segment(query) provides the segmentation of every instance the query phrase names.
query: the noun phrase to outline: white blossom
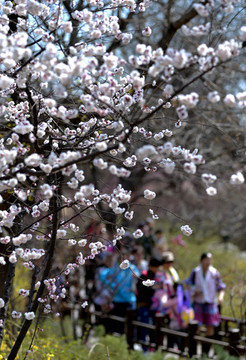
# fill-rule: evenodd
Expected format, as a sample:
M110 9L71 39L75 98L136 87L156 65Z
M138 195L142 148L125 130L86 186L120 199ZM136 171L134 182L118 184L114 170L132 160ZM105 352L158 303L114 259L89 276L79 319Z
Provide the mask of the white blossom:
M141 229L138 229L134 232L133 233L134 238L138 239L139 238L140 238L144 235Z
M103 160L104 159L98 158L93 160L93 165L97 167L102 170L107 168L108 167L108 163Z
M152 280L148 279L144 281L142 281L142 284L147 287L153 286L155 284L155 280Z
M21 289L18 291L18 294L24 298L30 295L28 294L30 293L29 290Z
M236 94L236 98L240 101L245 101L246 99L246 91L242 92L240 92Z
M81 305L82 308L86 308L88 306L88 302L86 301L84 301Z
M211 184L217 180L217 177L215 175L211 174L203 173L201 177L202 177L202 181L206 183L207 184Z
M30 133L33 131L34 127L29 121L26 120L22 122L18 122L16 125L13 129L16 133L23 135ZM29 165L27 162L26 165Z
M97 150L101 151L105 151L107 148L107 143L105 142L99 142L95 144L97 145L96 146Z
M216 103L220 101L220 96L218 92L216 91L212 91L214 92L209 92L207 98L208 96L208 100L212 103Z
M12 263L16 263L17 261L17 259L15 251L13 251L9 257L9 262Z
M127 211L124 213L125 218L129 219L127 220L132 220L133 219L134 211L129 211L131 212Z
M68 246L73 246L77 244L77 241L73 239L69 239L68 242Z
M21 312L18 312L14 310L15 311L12 311L11 315L14 319L18 319L21 318L22 314Z
M128 268L129 268L130 265L128 260L123 260L125 261L121 262L120 267L123 271L124 270Z
M10 87L14 82L14 79L11 78L5 75L0 75L0 89L6 89Z
M217 193L217 189L214 187L211 186L206 189L206 193L210 196L215 196Z
M151 35L152 31L150 27L149 26L145 27L142 31L142 35L145 36L149 37Z
M242 26L240 29L240 38L243 42L244 41L246 40L246 26Z
M0 256L0 265L5 265L6 263L6 262L3 256Z
M209 14L209 13L205 6L200 3L194 3L193 6L199 15L203 17L207 17Z
M245 179L242 173L241 172L237 172L236 174L231 175L230 182L233 185L239 185L244 183Z
M144 191L144 197L149 200L151 200L155 198L156 197L156 193L147 189L145 190Z
M66 236L67 232L65 229L58 229L57 232L57 238L62 238Z
M32 320L36 317L35 316L34 312L28 312L24 313L25 318L28 320Z
M1 297L0 300L0 308L3 308L5 305L5 303L3 299Z
M184 170L188 173L195 174L196 172L196 166L193 162L187 163L187 161L184 165Z
M192 230L189 225L184 225L180 227L180 229L185 236L190 236L192 234Z
M29 166L38 167L41 163L42 159L41 156L36 153L33 154L24 159L26 165Z
M65 31L63 32L70 33L74 30L73 29L72 22L70 21L65 21L67 22L63 22L61 25L61 29Z
M122 226L121 228L117 228L117 235L122 236L125 234L125 230Z
M231 107L235 107L236 103L236 100L234 96L235 95L229 94L228 93L224 99L224 103L228 106Z

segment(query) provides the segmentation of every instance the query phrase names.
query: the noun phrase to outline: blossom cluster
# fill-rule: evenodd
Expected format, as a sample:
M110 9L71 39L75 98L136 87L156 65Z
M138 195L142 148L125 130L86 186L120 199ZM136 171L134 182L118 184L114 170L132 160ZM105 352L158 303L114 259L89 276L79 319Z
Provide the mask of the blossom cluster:
M6 0L0 10L0 115L3 134L0 139L0 243L11 250L0 256L0 267L19 262L31 272L47 261L53 241L73 252L73 259L63 265L63 275L72 274L88 261L108 249L102 236L92 240L89 235L84 233L84 222L77 220L85 214L86 219L96 218L103 221L108 213L115 219L114 230L109 239L111 245L116 246L124 236L126 229L120 225L125 220L133 223L137 214L132 204L134 194L128 185L140 169L151 180L156 176L166 180L178 173L192 181L196 173L200 174L208 196L217 195L217 188L213 186L218 177L204 169L207 157L194 146L175 139L197 111L218 106L230 111L244 109L246 105L246 91L215 87L209 77L216 68L233 60L239 55L246 36L246 26L241 26L235 37L222 36L214 46L207 38L214 35L214 24L206 20L220 5L223 15L234 11L237 0L202 1L192 5L198 15L195 20L177 27L186 40L192 35L201 41L190 47L185 42L178 48L174 42L166 46L155 45L155 27L149 25L147 21L137 29L141 41L120 17L120 13L138 16L154 4L149 0L138 1L132 0L88 0L85 8L81 10L79 4L63 4L53 0L19 0L14 3ZM52 303L67 296L66 286L58 284L58 277L48 277L44 281L47 294L38 299L45 313L52 312ZM159 193L152 184L138 190L144 203L154 205ZM227 182L234 186L244 184L243 169L227 177ZM30 289L18 289L18 293L23 300L31 295ZM184 235L189 236L193 233L189 224L179 228ZM143 237L143 229L138 228L132 233L134 240ZM33 311L23 313L26 320L32 320L36 317ZM204 80L206 86L202 92L197 85L197 79ZM130 267L129 260L123 260L119 267L124 270ZM154 221L160 217L153 209L147 208ZM14 309L11 317L18 319L23 315ZM150 287L155 283L147 279L143 284ZM13 26L10 15L16 15L17 21ZM6 307L5 301L0 297L0 308ZM81 306L87 306L86 300Z

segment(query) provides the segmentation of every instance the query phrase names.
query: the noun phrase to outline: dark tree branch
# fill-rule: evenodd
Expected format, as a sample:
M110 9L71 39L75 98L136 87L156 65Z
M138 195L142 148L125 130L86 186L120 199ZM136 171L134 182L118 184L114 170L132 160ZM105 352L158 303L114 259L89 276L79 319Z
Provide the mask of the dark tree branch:
M52 199L51 205L53 212L53 220L52 233L49 246L46 266L44 270L40 286L38 290L30 311L36 313L38 308L39 304L38 298L42 297L45 287L44 280L48 278L53 263L53 259L56 245L57 236L58 222L58 198L54 195ZM7 360L14 360L16 357L22 343L32 323L32 320L28 320L26 319L23 324L15 343L12 348L10 353Z
M0 347L3 339L3 337L4 331L6 318L7 314L8 304L12 288L12 284L15 273L15 263L10 263L8 267L7 275L5 283L3 299L5 303L5 305L4 307L0 309L0 320L4 321L3 322L3 326L0 327Z
M197 13L195 9L193 8L190 9L190 10L183 15L182 14L181 18L174 22L169 23L168 27L165 30L161 39L158 43L158 46L162 48L165 51L169 45L176 32L184 25L186 24L195 17L197 16Z

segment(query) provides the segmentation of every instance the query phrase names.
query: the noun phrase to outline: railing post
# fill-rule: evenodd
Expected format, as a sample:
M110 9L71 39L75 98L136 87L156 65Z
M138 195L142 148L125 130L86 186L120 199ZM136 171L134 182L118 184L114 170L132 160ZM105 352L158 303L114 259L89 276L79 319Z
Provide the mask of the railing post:
M156 331L155 329L156 346L156 350L157 350L159 346L163 346L164 333L161 332L161 327L165 326L164 325L164 316L162 315L157 314L155 317L155 323Z
M241 319L239 322L239 328L241 336L245 335L244 334L244 323Z
M224 329L226 335L227 335L229 330L228 322L229 321L225 320Z
M126 338L128 345L129 349L133 349L134 341L134 327L132 323L135 317L135 310L129 309L128 309L126 313L126 320L125 325L126 329L125 334L126 332Z
M237 348L237 344L238 346L240 342L240 330L236 328L233 328L229 330L229 354L235 356L240 357L240 353Z
M198 327L198 321L194 320L192 322L191 320L188 326L188 340L189 356L190 358L195 355L197 354L197 344L195 340L194 341L194 337L197 333Z

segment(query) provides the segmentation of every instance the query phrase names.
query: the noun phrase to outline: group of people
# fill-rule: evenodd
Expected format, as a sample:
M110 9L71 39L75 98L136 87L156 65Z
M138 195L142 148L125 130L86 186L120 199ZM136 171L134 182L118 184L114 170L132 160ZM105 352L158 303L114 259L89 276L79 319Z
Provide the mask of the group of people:
M105 312L122 317L126 316L127 309L134 309L138 320L145 323L154 324L156 314L162 314L171 329L182 331L187 327L190 320L194 319L206 327L206 336L210 338L214 337L214 330L220 323L219 305L223 302L225 285L222 281L219 272L212 265L212 254L208 252L202 254L200 258L200 264L192 270L188 278L181 282L178 273L174 267L174 254L169 251L158 252L146 261L146 249L140 244L134 247L130 253L122 249L119 257L113 252L106 253L103 264L97 270L96 276L94 302L96 310ZM123 323L106 319L102 320L107 333L117 332L123 335L124 331ZM154 333L143 328L139 334L141 340L147 344L147 340L154 343ZM168 347L181 346L180 339L170 336ZM130 266L124 270L119 267L122 257L129 260ZM146 286L146 280L154 280L154 286ZM203 352L209 352L209 345L204 344ZM148 350L148 346L143 345L143 351Z
M184 331L187 327L190 320L197 320L200 325L204 325L206 329L206 336L210 338L214 337L215 331L220 322L220 306L223 301L225 285L222 281L219 272L212 266L212 254L208 252L201 254L198 266L191 270L189 277L181 282L174 263L175 258L168 245L162 229L154 230L151 219L147 219L136 228L141 230L144 235L140 238L136 239L127 231L115 248L108 243L108 251L102 253L93 260L87 261L85 265L86 293L89 300L94 303L95 310L125 318L128 309L135 310L136 319L143 323L154 324L156 315L162 315L170 328L174 330ZM103 317L101 320L107 333L124 333L124 323ZM144 343L155 343L154 332L149 331L145 328L140 328L138 335ZM100 234L102 223L96 225L92 224L88 232L88 239L93 242ZM174 337L169 337L169 347L182 347L181 341ZM187 246L180 235L171 240L174 245ZM125 260L129 260L129 267L122 269L121 264ZM203 352L208 352L210 345L204 344ZM155 282L153 286L147 286L150 280ZM143 345L143 351L148 350L148 345Z

